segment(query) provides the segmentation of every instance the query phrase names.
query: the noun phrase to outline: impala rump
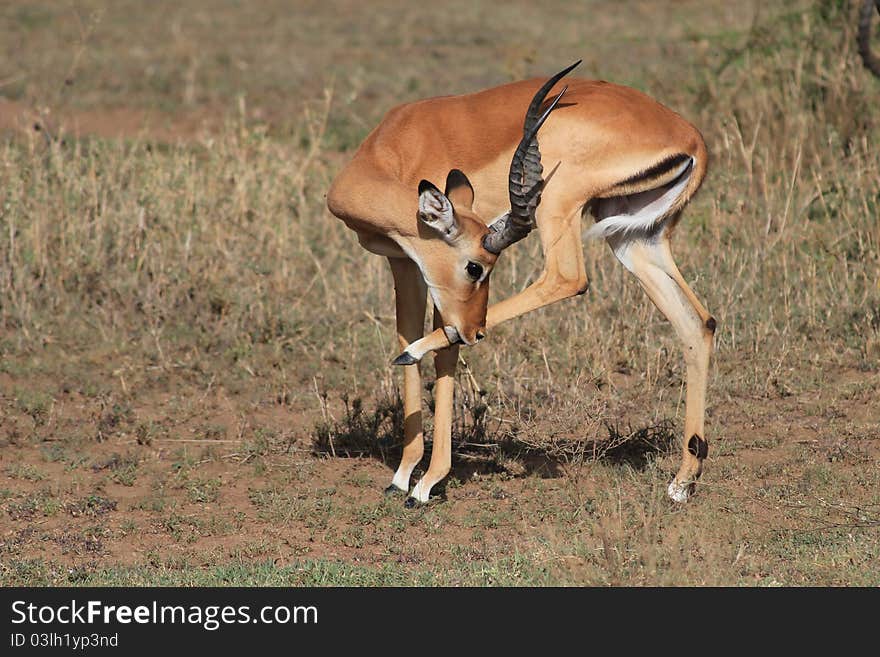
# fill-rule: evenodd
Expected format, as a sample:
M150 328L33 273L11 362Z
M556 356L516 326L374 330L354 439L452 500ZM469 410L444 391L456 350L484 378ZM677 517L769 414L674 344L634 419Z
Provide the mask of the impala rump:
M672 215L686 203L691 194L686 194L696 163L695 158L685 155L676 155L622 182L589 204L596 219L597 223L587 231L585 238L609 237L618 234L653 234L662 221Z

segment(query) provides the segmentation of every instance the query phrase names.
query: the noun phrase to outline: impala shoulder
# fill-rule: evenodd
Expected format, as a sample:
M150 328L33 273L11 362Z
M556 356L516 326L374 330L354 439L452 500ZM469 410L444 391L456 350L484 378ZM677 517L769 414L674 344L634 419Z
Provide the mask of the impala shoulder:
M385 117L362 142L350 160L337 174L331 183L326 199L328 208L338 218L354 218L362 208L363 197L373 197L378 182L398 175L402 166L402 158L396 143L401 130L400 125L406 106L402 105L389 110Z
M337 217L342 218L345 214L345 189L342 183L342 173L340 173L332 181L327 193L326 200L326 204L329 211Z
M344 220L362 219L366 199L373 195L370 176L365 174L370 170L365 165L360 150L349 163L344 166L334 178L327 192L326 203L330 212L337 217Z

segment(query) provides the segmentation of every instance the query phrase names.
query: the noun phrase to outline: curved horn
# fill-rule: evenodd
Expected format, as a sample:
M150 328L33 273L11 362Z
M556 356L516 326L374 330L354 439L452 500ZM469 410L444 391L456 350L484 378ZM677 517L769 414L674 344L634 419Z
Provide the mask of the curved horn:
M512 159L509 174L509 194L511 206L510 212L492 225L492 232L486 235L483 241L484 248L493 253L498 254L504 249L525 237L532 229L534 213L539 202L543 186L541 158L536 136L539 129L565 93L567 86L554 98L546 110L541 115L540 108L549 92L559 80L581 63L581 59L552 77L537 91L527 110L523 126L524 135L516 150Z

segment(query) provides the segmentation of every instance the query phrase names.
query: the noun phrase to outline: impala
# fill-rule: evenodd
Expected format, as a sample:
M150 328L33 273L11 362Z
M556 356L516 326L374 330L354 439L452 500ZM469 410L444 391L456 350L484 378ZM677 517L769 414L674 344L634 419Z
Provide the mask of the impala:
M669 319L683 347L687 380L685 431L680 468L668 487L668 495L679 503L689 499L709 449L704 430L705 391L716 323L686 283L672 258L668 241L683 208L698 189L706 174L707 152L701 134L683 118L637 90L601 81L574 79L544 102L579 61L551 78L521 81L466 95L433 98L399 106L389 111L333 182L327 196L328 209L354 231L363 248L388 258L395 284L396 326L402 352L394 364L404 365L404 439L402 459L387 490L407 492L406 506L427 502L432 488L450 472L453 386L459 347L481 341L496 324L588 290L583 257L581 219L592 213L596 221L585 236L605 239L619 261L634 275L655 305ZM489 277L501 253L537 228L545 261L542 274L523 291L488 308ZM436 370L433 448L429 468L410 491L410 476L424 454L419 360L434 350ZM433 333L423 334L427 294L433 300ZM553 167L544 179L541 157ZM432 182L446 180L443 191Z

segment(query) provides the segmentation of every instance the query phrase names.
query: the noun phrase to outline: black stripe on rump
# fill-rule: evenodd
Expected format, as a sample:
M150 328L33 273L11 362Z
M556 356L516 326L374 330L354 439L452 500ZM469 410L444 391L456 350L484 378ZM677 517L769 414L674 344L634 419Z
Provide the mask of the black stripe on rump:
M615 187L623 187L637 184L644 181L658 177L679 166L690 159L690 155L680 153L675 155L670 156L658 163L645 170L634 175L616 184Z

